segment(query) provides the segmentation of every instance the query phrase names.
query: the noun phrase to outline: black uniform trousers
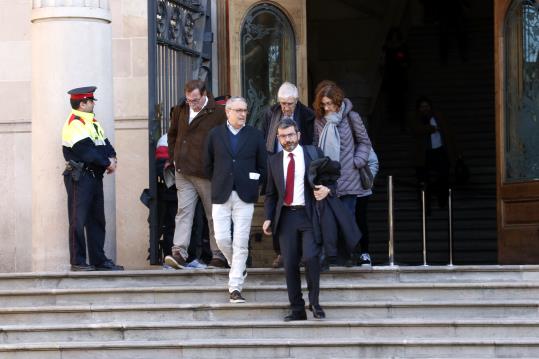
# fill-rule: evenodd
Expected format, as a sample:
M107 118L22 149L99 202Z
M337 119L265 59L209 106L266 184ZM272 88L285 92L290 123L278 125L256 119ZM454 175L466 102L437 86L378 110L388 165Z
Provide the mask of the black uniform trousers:
M86 263L86 248L85 231L86 229L89 261L89 265L99 265L107 260L104 251L104 247L106 228L106 223L104 209L104 201L102 176L83 170L78 181L74 181L69 173L64 175L64 182L66 187L68 199L69 232L68 236L69 240L70 261L71 265L80 265Z
M300 271L299 264L302 257L305 264L305 272L309 293L309 301L311 305L319 305L320 259L320 245L315 242L313 231L312 223L309 219L304 208L292 208L284 206L281 213L278 233L280 246L286 277L286 281L291 310L297 312L305 311L305 302L302 297Z

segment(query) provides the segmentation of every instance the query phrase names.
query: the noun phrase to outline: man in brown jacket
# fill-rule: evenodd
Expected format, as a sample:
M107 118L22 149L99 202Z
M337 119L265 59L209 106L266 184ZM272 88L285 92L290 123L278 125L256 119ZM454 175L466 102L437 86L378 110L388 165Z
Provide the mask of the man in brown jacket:
M187 264L188 252L194 215L197 201L200 196L208 221L210 237L210 246L214 256L208 266L217 267L225 267L226 263L223 255L217 247L214 235L214 229L211 211L212 207L211 198L211 183L204 171L203 162L204 147L207 136L211 129L225 122L226 116L223 106L216 104L214 98L207 92L205 83L200 80L191 80L184 86L185 101L174 107L168 134L168 142L169 158L173 158L175 169L175 176L178 199L178 211L176 217L176 224L172 250L172 255L165 257L165 263L176 269L184 268Z

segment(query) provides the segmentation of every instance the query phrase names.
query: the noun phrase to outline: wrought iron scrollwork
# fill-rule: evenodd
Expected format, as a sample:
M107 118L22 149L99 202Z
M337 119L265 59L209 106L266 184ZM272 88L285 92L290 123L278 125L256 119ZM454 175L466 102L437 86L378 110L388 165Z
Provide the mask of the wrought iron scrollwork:
M149 67L148 72L149 90L148 94L149 102L148 110L149 114L148 124L149 140L149 186L152 200L150 204L150 264L162 264L162 250L159 245L161 236L158 213L158 205L160 200L157 189L157 178L155 162L155 150L158 139L169 130L170 118L170 110L179 103L184 95L182 90L185 83L190 80L196 78L204 79L211 89L211 53L213 37L211 30L211 6L213 0L148 0L148 57Z
M189 46L193 44L194 40L194 29L195 21L192 14L188 12L185 14L183 31L184 37L184 42Z
M205 14L205 8L199 0L159 0L157 6L156 22L157 26L157 39L158 43L174 47L180 50L197 53L201 52L198 45L202 43L202 39L198 40L197 35L203 36L202 31L196 31L199 21L202 20ZM203 22L199 26L203 26Z

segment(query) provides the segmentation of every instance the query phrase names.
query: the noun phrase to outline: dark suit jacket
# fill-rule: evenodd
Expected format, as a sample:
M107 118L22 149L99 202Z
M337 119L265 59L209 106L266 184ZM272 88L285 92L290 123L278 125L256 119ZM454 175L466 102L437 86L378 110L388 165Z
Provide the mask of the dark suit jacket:
M232 150L227 124L225 123L211 130L206 143L205 164L206 175L210 178L212 187L212 204L224 204L229 198L234 187L241 200L247 203L255 203L258 199L258 187L265 176L267 154L261 131L247 125L238 133L238 139L237 150L235 155ZM250 179L250 173L260 173L259 179Z
M272 230L274 235L278 235L279 225L279 221L284 203L285 182L284 178L283 157L284 150L269 157L268 159L267 182L265 200L265 219L271 220ZM319 244L321 240L319 221L315 211L315 204L316 200L314 197L313 190L308 181L308 171L310 163L313 160L304 146L303 147L305 166L304 184L305 208L307 213L313 224L313 230L315 239ZM320 157L324 154L317 147L318 154Z

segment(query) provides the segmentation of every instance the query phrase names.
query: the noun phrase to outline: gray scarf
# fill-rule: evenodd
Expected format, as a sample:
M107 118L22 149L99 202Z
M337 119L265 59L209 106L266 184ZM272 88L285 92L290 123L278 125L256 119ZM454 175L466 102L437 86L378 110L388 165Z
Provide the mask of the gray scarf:
M340 110L336 113L332 112L324 116L326 123L321 133L318 145L323 151L324 154L330 158L335 161L340 161L340 137L337 126L341 122L344 111L345 106L343 101Z

